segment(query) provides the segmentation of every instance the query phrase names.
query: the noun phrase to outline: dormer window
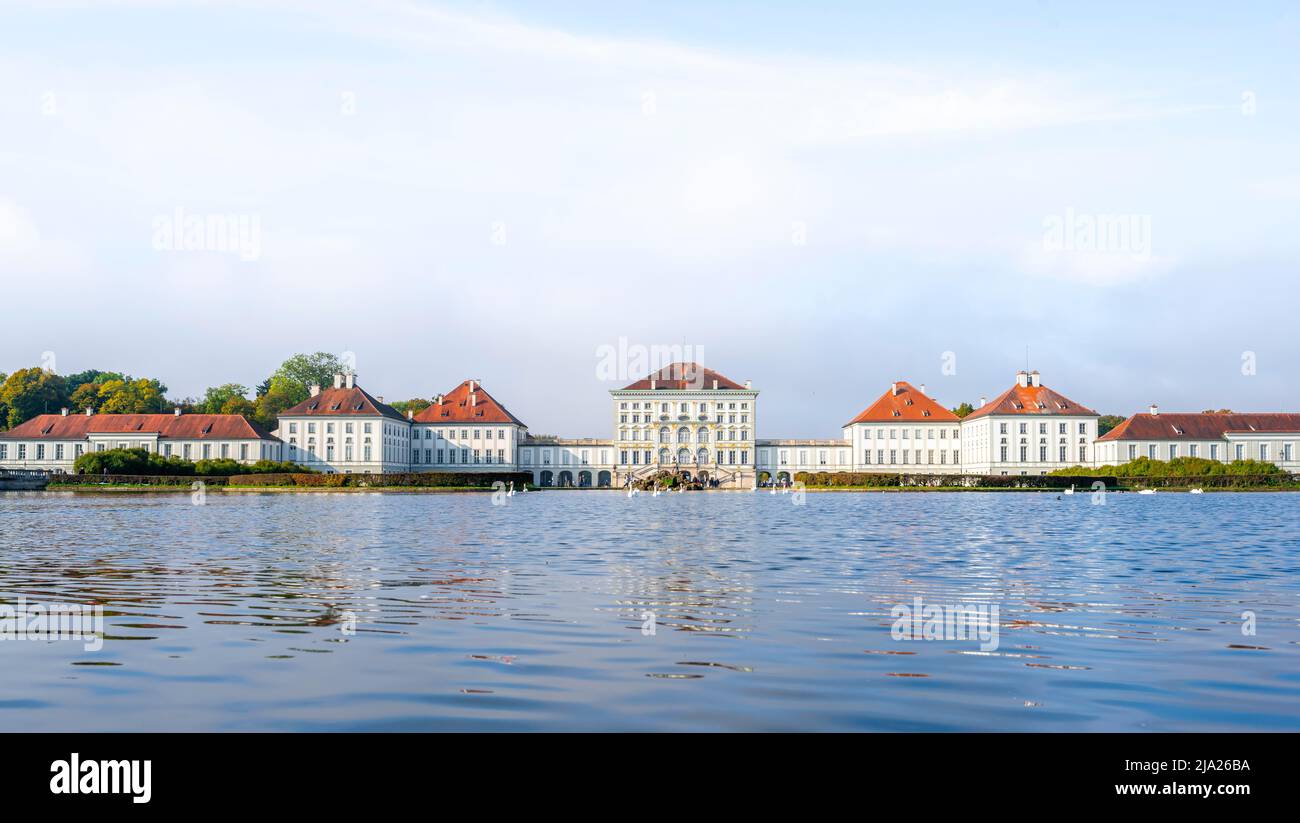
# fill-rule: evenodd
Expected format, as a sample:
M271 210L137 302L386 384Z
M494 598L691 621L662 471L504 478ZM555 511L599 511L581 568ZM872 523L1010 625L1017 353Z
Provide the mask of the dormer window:
M341 405L341 403L336 403L331 406L331 411L336 411L340 409Z
M923 413L922 411L923 416L927 417L931 416L929 410L923 410Z

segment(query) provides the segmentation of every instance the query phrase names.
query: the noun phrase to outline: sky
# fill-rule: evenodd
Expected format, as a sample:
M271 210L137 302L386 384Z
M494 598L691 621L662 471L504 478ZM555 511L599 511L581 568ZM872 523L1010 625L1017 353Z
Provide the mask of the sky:
M435 395L473 377L539 434L610 437L610 390L639 377L640 353L683 354L759 390L759 437L830 437L899 378L914 382L947 406L1001 394L1028 363L1050 387L1101 413L1128 415L1155 403L1167 410L1295 411L1300 405L1300 362L1293 339L1300 294L1300 8L1293 4L970 3L475 2L268 0L256 2L0 0L0 373L46 363L64 375L93 367L161 379L180 398L229 381L254 387L294 352L332 351L354 362L360 384L389 401Z

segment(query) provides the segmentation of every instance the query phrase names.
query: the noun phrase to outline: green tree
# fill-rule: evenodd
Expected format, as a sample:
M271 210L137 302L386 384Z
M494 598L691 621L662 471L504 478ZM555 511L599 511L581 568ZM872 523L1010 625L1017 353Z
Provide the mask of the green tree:
M1125 421L1126 418L1116 415L1104 415L1098 418L1098 436L1104 435Z
M135 379L129 377L120 380L111 379L99 385L97 410L102 413L115 414L130 414L159 413L166 411L168 405L165 395L168 388L156 379Z
M334 375L345 371L344 366L337 356L324 352L317 352L313 354L297 354L284 361L272 376L272 383L279 377L300 391L301 396L293 403L303 402L309 395L309 386L314 385L327 386L332 385Z
M255 405L254 420L269 430L274 430L278 424L277 414L306 399L308 395L306 390L299 392L298 388L290 379L281 377L272 377L267 392L258 397Z
M65 378L38 367L19 370L8 376L0 387L0 404L5 410L7 427L12 428L40 414L57 412L69 404L69 394Z
M423 398L414 398L409 400L395 402L391 404L393 408L403 414L410 412L414 414L418 414L433 404L431 401Z
M968 402L964 402L950 410L959 418L963 418L972 413L976 409Z
M346 371L342 361L335 355L325 352L318 352L311 354L296 354L284 361L268 379L258 386L253 418L261 425L272 430L278 425L277 414L306 400L310 395L310 385L331 386L334 375Z
M239 384L230 383L219 386L207 388L204 398L198 405L198 412L213 414L228 413L223 410L231 401L242 400L250 409L253 405L247 400L248 388Z

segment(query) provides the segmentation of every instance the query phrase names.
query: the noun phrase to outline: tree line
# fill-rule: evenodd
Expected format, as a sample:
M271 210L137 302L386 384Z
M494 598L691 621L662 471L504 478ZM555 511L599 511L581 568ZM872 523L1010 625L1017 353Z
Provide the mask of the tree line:
M93 369L66 376L38 367L24 368L7 375L0 372L0 430L12 428L41 414L59 413L65 407L72 413L84 413L87 409L107 414L169 413L177 407L186 413L241 414L271 431L277 427L277 414L309 398L311 385L331 386L334 375L345 371L342 361L335 355L324 352L296 354L286 360L266 379L253 388L233 382L207 388L202 398L168 398L168 387L156 378L139 378L120 372ZM428 400L416 398L392 404L399 412L418 412L432 404Z

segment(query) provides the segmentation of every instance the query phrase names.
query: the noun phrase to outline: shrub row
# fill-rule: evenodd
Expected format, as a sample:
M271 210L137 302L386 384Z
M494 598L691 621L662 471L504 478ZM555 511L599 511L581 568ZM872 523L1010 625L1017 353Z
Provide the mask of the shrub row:
M87 452L74 460L74 470L77 474L90 475L139 475L155 477L164 476L200 476L207 477L254 473L284 472L307 473L311 471L295 463L261 460L249 466L229 458L205 459L194 462L175 456L166 457L142 448L129 448Z
M283 487L370 488L381 487L452 487L491 488L495 482L513 483L517 489L532 483L532 474L527 472L421 472L416 473L372 474L313 474L293 473L237 475L230 478L230 486Z
M96 485L138 485L161 486L181 486L188 487L197 480L209 486L225 486L228 478L224 476L166 475L104 474L86 474L54 473L49 476L49 486Z
M1115 485L1115 477L1096 476L1010 475L975 475L908 473L890 474L880 473L798 472L793 479L810 487L860 487L877 488L907 486L916 487L982 488L1046 488L1050 489L1067 488L1072 485L1084 489L1089 488L1094 481L1102 481L1110 487Z
M1275 463L1252 460L1236 460L1228 463L1197 457L1181 457L1166 461L1152 459L1144 456L1122 464L1101 466L1097 468L1076 466L1051 472L1055 475L1106 475L1129 478L1149 478L1169 476L1188 478L1202 478L1210 476L1229 475L1255 477L1269 475L1286 475Z

